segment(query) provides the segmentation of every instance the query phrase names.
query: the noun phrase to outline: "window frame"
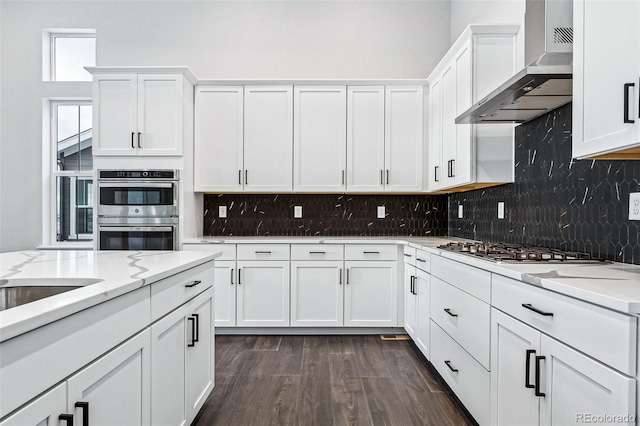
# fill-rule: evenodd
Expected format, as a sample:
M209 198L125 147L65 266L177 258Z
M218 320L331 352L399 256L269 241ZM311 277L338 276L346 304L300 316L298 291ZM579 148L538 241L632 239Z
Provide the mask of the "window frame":
M75 234L85 238L81 239L61 241L57 240L60 221L58 201L58 177L66 177L75 178L74 181L90 179L94 180L93 191L93 226L95 226L95 209L96 191L94 169L85 171L62 171L57 168L58 143L57 139L58 129L58 106L92 106L92 98L53 98L46 100L44 112L49 115L49 129L47 139L48 143L43 151L47 157L45 161L46 167L43 167L43 179L45 183L46 193L43 199L43 235L43 244L51 246L80 245L92 248L94 234ZM71 217L71 224L75 224L75 217ZM71 190L74 195L76 190Z
M97 63L97 39L95 29L85 29L67 28L65 29L43 29L43 81L67 83L73 82L80 83L90 82L93 80L68 80L60 81L56 79L55 71L56 59L56 38L93 38L96 43L94 54L95 58L93 65L86 66L95 66Z

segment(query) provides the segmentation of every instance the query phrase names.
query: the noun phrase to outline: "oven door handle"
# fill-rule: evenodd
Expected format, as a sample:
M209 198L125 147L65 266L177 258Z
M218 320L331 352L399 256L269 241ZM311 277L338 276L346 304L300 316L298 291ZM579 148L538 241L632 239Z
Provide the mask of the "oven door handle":
M98 231L113 231L117 232L121 231L125 232L127 231L150 232L154 231L159 232L172 232L174 229L174 227L166 226L146 226L142 227L134 226L100 226Z
M110 181L108 182L98 182L98 186L101 188L173 188L174 183L170 182L163 183L157 182L142 181L138 182L133 182L129 181L125 182L119 182Z

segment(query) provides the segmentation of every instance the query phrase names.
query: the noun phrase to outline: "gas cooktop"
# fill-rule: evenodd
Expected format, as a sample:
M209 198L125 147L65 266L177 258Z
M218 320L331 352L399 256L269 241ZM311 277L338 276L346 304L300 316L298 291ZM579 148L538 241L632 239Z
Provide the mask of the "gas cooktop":
M606 260L594 258L588 253L566 251L541 247L514 244L474 242L470 243L451 242L437 247L440 249L473 256L497 262L528 263L542 262L569 263L604 263Z

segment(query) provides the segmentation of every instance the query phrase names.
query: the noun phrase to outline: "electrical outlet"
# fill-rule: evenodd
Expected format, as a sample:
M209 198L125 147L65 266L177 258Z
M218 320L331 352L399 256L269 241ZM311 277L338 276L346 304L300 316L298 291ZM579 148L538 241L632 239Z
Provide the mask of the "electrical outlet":
M227 218L227 206L219 206L219 218Z
M498 202L497 213L497 218L500 219L504 219L504 202Z
M630 193L629 210L629 220L640 220L640 191L635 193Z
M380 219L384 219L385 217L386 212L385 211L385 206L378 206L377 209L377 218Z
M294 218L301 218L303 217L302 206L294 206Z
M458 206L458 218L462 219L464 217L463 212L463 206L464 205L460 204Z

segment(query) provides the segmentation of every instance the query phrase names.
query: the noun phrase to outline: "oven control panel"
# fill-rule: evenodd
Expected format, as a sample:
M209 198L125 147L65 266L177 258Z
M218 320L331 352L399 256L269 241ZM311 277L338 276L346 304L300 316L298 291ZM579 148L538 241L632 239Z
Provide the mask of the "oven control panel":
M178 179L178 170L99 170L98 175L99 179L166 179L173 180Z

